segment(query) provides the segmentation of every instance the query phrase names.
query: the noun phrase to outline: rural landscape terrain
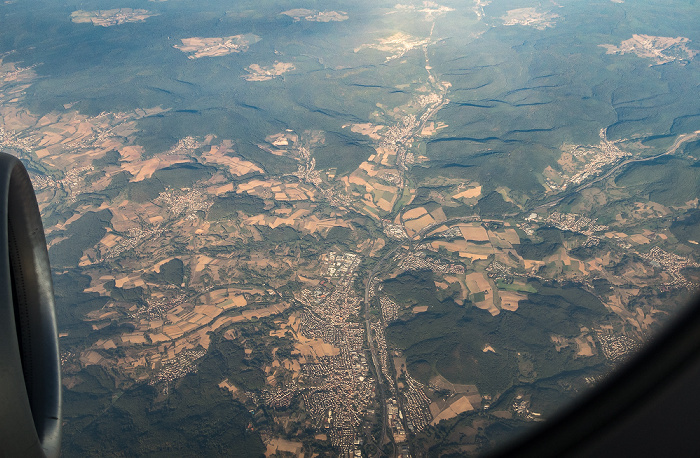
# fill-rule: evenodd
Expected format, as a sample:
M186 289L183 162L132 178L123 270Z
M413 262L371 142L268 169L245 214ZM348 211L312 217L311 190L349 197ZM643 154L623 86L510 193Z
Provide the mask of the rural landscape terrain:
M249 456L460 456L482 453L542 421L614 370L674 317L700 285L700 129L698 101L700 35L692 18L698 7L688 1L666 15L655 2L564 2L532 6L513 1L325 4L312 10L292 2L242 2L237 6L169 0L69 4L45 2L36 10L10 1L0 6L0 16L9 28L0 34L0 150L18 156L29 170L44 222L57 300L64 396L64 455L69 456L188 456L237 454ZM22 32L36 22L46 26L32 33Z

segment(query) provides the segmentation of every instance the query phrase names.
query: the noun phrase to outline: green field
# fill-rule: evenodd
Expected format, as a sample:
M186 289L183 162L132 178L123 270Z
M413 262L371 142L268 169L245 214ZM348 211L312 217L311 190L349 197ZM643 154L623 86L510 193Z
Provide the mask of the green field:
M507 283L499 279L496 283L497 287L504 290L521 292L532 293L536 293L537 291L532 285L528 284L525 285L512 283Z

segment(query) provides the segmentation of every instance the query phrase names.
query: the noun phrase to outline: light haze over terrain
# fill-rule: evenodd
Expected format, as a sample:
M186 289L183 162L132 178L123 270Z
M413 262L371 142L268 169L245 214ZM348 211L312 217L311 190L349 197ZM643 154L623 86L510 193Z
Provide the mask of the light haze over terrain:
M0 148L21 158L30 171L43 217L55 281L64 380L66 456L191 456L212 455L428 456L478 454L526 429L602 379L660 328L698 287L700 231L700 32L696 2L561 1L325 2L137 0L66 2L4 2L0 7Z

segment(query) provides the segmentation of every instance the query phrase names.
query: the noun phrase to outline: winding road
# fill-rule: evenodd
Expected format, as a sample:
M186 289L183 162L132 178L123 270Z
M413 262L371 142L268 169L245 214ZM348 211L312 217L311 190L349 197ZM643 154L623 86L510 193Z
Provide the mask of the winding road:
M626 160L615 166L604 174L591 181L566 192L562 195L549 202L541 204L533 208L534 211L550 208L560 202L567 197L588 188L597 183L608 178L622 168L630 164L651 161L667 155L673 155L683 143L694 140L700 137L700 130L694 132L680 135L677 138L668 150L662 153L653 156Z

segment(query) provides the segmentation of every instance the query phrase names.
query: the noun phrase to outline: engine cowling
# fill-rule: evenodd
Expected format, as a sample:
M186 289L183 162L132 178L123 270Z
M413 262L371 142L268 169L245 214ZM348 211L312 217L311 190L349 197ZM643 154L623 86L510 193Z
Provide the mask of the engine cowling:
M53 289L46 242L36 197L26 169L18 159L5 153L0 154L0 456L40 456L57 457L60 452L61 426L62 422L60 364Z

